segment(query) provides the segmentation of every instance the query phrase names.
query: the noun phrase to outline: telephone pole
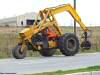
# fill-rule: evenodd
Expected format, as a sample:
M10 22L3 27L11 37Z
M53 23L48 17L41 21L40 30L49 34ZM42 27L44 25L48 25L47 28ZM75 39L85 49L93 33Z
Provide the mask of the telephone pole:
M76 35L76 21L74 19L74 32ZM76 11L76 0L74 0L73 5L74 3L74 8Z

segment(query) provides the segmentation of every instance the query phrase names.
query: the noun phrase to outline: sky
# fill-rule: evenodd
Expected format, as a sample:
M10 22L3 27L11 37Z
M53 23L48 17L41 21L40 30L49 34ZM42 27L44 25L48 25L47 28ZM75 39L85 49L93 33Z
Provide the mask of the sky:
M48 7L53 7L58 5L70 3L73 7L73 0L0 0L0 19L5 18L6 18L19 15L31 12L38 12L38 11ZM76 0L77 2L77 12L81 18L84 23L88 26L93 26L98 25L96 26L100 25L100 0ZM68 12L65 12L55 15L59 24L66 26L73 25L73 20L69 13Z

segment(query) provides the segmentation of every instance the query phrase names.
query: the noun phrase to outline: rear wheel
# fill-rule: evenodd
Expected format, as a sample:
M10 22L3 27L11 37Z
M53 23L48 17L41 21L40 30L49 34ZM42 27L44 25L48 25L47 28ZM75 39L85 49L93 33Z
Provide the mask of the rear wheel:
M12 54L14 58L18 59L22 59L26 57L26 50L21 51L22 45L18 45L12 50Z
M76 35L69 33L65 34L62 38L62 41L60 45L61 45L61 49L60 50L62 53L63 54L67 56L72 56L76 54L77 52L78 54L79 48L79 41L77 37L76 36Z
M56 50L54 49L44 49L40 51L40 53L42 56L49 57L54 55L52 54L54 54Z

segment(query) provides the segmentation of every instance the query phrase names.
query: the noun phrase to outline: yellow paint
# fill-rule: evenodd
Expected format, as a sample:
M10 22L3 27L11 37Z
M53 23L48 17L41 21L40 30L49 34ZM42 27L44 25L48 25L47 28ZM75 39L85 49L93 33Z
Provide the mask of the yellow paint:
M64 11L69 12L71 15L80 26L83 30L84 32L88 32L89 31L87 27L85 25L81 20L81 19L73 7L69 4L63 4L65 5L61 5L56 7L51 8L47 8L43 10L40 11L39 14L42 19L41 20L39 24L37 24L37 20L34 24L34 25L29 28L26 28L19 33L21 38L22 36L20 35L23 35L25 37L21 39L24 40L28 40L30 43L31 41L32 36L34 36L45 29L47 29L48 27L48 29L53 27L55 30L54 30L57 35L62 36L63 34L60 27L59 27L54 15L60 13ZM49 45L52 49L52 47L56 47L57 45L55 41L49 41Z
M57 43L54 41L49 41L49 47L52 48L57 47Z

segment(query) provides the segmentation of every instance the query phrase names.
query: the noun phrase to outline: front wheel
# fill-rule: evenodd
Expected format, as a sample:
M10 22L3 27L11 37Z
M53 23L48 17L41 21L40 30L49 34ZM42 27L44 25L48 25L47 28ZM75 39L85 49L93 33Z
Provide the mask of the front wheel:
M22 59L26 57L26 50L22 50L21 52L22 46L23 45L18 45L12 50L12 54L14 58L18 59ZM24 49L25 49L25 48L24 47Z

